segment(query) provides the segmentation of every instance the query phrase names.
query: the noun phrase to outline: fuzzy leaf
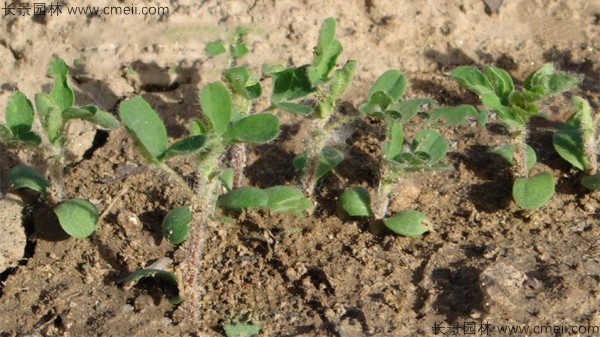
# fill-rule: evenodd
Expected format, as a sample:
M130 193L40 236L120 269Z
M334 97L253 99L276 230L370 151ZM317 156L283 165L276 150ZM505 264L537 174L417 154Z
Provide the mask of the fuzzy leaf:
M397 213L391 217L383 219L384 224L391 230L396 233L403 236L412 237L420 236L431 230L429 227L430 222L426 215L420 212L412 210L406 210Z
M319 33L318 43L315 49L315 57L309 69L309 78L312 84L318 84L327 81L329 74L333 69L336 63L338 57L341 53L343 48L339 41L335 40L336 24L334 18L328 18L324 20Z
M188 129L189 129L191 135L205 135L206 133L206 128L203 123L199 120L196 119L192 119L189 123Z
M494 93L489 94L485 94L480 97L484 105L490 109L495 111L503 124L510 129L518 129L523 127L526 123L526 121L516 114L514 110L506 106L502 105L499 97Z
M172 210L167 214L163 220L162 225L163 236L167 238L173 245L177 245L183 242L187 239L188 235L188 226L192 219L192 214L187 206L182 206Z
M385 143L385 156L387 160L391 160L399 154L400 154L403 146L404 138L403 127L401 123L391 122L388 126L388 132L387 139Z
M346 213L350 216L359 216L363 217L370 216L372 213L370 203L370 196L368 190L362 187L354 187L344 191L341 195L339 199L339 204Z
M321 149L321 155L319 159L319 163L315 171L315 178L318 180L326 174L331 171L341 163L344 159L343 153L335 148L326 146Z
M297 68L288 68L272 74L273 82L273 91L271 101L275 106L278 103L304 97L311 93L315 90L312 86L307 74L308 64Z
M448 150L448 141L440 134L434 130L429 129L421 131L415 136L411 145L412 152L423 152L429 155L429 162L434 163L440 161L446 154Z
M21 92L15 92L10 97L7 104L5 117L7 126L17 138L30 131L33 123L34 115L33 105L25 95Z
M347 89L351 81L355 71L356 65L356 61L349 61L340 69L336 70L333 74L331 82L330 91L330 97L333 102L336 102L340 99Z
M54 85L51 91L50 95L55 103L63 110L73 106L74 102L74 94L68 83L68 67L62 59L58 58L54 58L50 63L48 67L48 73L54 77Z
M250 98L246 89L246 88L250 75L248 68L244 66L239 66L224 70L224 76L234 92L246 98Z
M162 121L158 115L152 108L143 98L137 96L122 102L119 108L120 116L123 123L128 132L134 139L137 147L147 160L151 163L158 163L164 155L167 150L167 131Z
M582 178L581 183L583 186L591 190L600 190L600 172L593 175L584 177Z
M43 176L30 167L22 164L20 164L15 166L8 172L7 177L9 188L13 190L21 188L27 188L35 191L42 194L47 194L47 189L50 185L50 182Z
M454 69L449 75L468 89L474 92L480 96L487 94L495 94L494 86L484 74L480 71L472 67L468 66L461 66Z
M276 138L279 132L279 121L278 117L267 113L260 113L258 114L254 114L243 118L233 123L230 127L228 131L224 134L224 138L242 142L263 144Z
M230 94L226 87L220 82L213 82L203 87L200 93L200 104L205 115L210 122L212 131L218 135L222 135L226 131L230 121L232 112L232 99Z
M192 154L200 150L204 145L206 141L206 135L196 135L194 136L190 136L180 140L171 145L171 147L165 152L164 158L180 155L185 155ZM158 158L162 160L163 158Z
M512 194L517 205L523 209L532 209L540 207L548 202L554 193L555 189L554 179L550 173L546 172L542 172L532 177L522 178L516 178L513 187Z
M303 216L303 211L312 207L312 203L308 200L300 190L294 187L284 186L275 186L264 190L268 196L268 200L266 208L274 212L290 213L299 216Z
M62 203L55 208L54 207L54 212L57 216L61 226L66 233L76 238L84 238L92 234L94 231L99 218L98 211L96 207L87 200L75 198L76 199L70 199Z
M412 99L398 102L389 107L388 111L386 111L387 115L401 123L407 122L411 119L416 116L422 106L436 104L437 102L432 99Z
M58 106L50 95L43 93L39 93L35 95L35 103L42 125L51 143L55 143L60 138L62 126L63 125L62 114L63 109Z
M454 127L464 123L470 117L474 119L479 119L479 113L472 105L465 104L453 107L448 107L438 108L431 110L428 114L430 119L435 120L441 119L444 120L444 125Z
M256 187L242 187L240 188L234 189L220 197L218 203L220 207L231 209L258 208L267 206L268 200L268 193Z
M219 179L221 183L227 190L227 191L231 191L233 188L233 170L230 168L223 170L223 172L219 175Z
M223 41L217 40L216 41L212 41L206 44L205 48L205 52L211 57L221 54L226 52L226 49L222 42Z
M260 333L260 326L253 324L244 324L238 323L236 324L228 324L223 326L223 328L227 337L249 337L257 335Z
M503 144L490 149L491 150L488 152L499 155L505 159L511 166L515 166L515 161L514 157L515 153L515 148L513 144ZM532 168L537 161L537 156L533 148L527 144L525 144L525 152L526 168L527 172Z
M508 72L503 69L496 67L492 66L488 66L484 70L488 78L491 82L493 84L496 95L500 98L503 104L508 104L508 97L514 90L514 83L512 78Z
M382 92L386 94L390 98L393 103L399 100L403 94L407 86L407 82L406 77L397 70L388 70L381 75L372 86L369 92L367 101L371 101L374 94L378 92Z
M102 128L111 129L115 129L119 127L119 121L110 113L106 111L101 110L95 106L84 106L78 109L90 111L91 115L82 117L81 118L90 122ZM64 117L64 111L63 114Z
M582 135L578 129L566 125L560 128L553 134L553 145L558 154L576 168L583 171L587 167L587 163Z
M296 114L303 115L307 115L312 113L313 112L313 108L309 106L301 104L299 104L291 102L280 102L273 105L277 106L276 107L284 111L290 112Z

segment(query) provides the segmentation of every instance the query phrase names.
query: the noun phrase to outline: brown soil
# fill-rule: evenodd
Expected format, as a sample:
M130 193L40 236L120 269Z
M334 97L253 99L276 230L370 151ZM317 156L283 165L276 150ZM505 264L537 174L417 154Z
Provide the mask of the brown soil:
M569 94L547 102L551 120L534 123L531 141L544 168L556 177L557 193L544 208L523 212L511 201L511 175L503 161L487 153L488 147L507 140L505 129L493 122L486 127L466 126L441 130L452 143L448 171L410 176L391 210L414 209L427 213L434 224L432 232L420 238L399 237L360 222L338 216L334 200L344 188L358 184L372 189L376 182L374 154L379 142L373 121L359 121L333 138L349 158L320 184L318 214L306 219L258 211L244 213L206 229L207 244L201 270L205 293L200 304L201 319L195 329L183 322L183 311L167 302L165 286L148 280L127 291L120 284L129 273L166 256L179 263L184 253L161 238L161 220L169 210L186 202L183 194L165 175L145 166L123 130L95 132L92 150L70 162L66 174L67 196L90 199L101 212L114 202L90 239L69 239L48 227L47 213L36 203L22 210L28 241L23 262L2 274L0 288L0 336L223 336L222 325L236 319L261 323L261 336L433 336L432 326L487 322L494 325L600 326L600 195L581 188L578 174L552 150L550 126L570 111ZM447 71L458 65L500 65L518 79L547 61L582 77L584 83L571 93L588 98L597 112L600 104L600 2L579 0L507 0L497 13L488 11L482 1L321 1L175 1L164 3L150 0L145 5L169 6L169 16L93 16L61 15L42 18L5 16L0 24L0 77L0 121L9 95L17 88L30 96L52 85L43 75L53 53L68 61L78 104L92 103L115 113L120 100L141 93L163 117L173 140L185 135L187 120L197 113L197 89L218 77L224 58L207 59L202 46L241 24L255 29L249 37L252 54L243 60L258 69L262 63L308 63L320 24L327 15L338 19L338 36L345 48L341 61L354 58L359 62L356 79L345 98L348 110L363 99L371 82L386 69L400 69L411 81L410 97L429 96L446 105L478 102L445 76ZM283 135L272 144L251 148L246 184L265 187L296 182L290 159L303 148L308 121L283 115ZM0 148L0 177L16 163L29 161L26 154ZM110 1L68 1L67 6L120 5ZM186 175L192 169L182 160L171 163Z

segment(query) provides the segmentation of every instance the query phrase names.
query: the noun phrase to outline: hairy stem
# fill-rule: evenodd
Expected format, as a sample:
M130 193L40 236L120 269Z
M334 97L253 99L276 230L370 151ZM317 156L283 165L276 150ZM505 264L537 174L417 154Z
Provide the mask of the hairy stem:
M55 147L54 152L50 159L50 164L49 173L51 178L52 190L52 197L54 202L59 203L64 200L64 169L65 165L64 161L63 150L61 147Z
M316 185L316 171L321 155L321 150L324 146L328 136L325 132L325 128L327 120L323 119L319 119L313 124L313 128L311 134L313 139L307 152L307 165L304 174L302 183L305 196L314 201L313 193Z
M237 143L232 146L231 152L231 156L233 173L233 188L238 188L242 186L243 178L243 172L245 168L246 164L246 145L243 143Z
M514 158L515 165L514 166L514 177L527 177L528 173L526 161L526 143L528 130L525 126L524 128L514 131L512 135L512 143L515 149Z
M388 210L390 200L390 195L392 190L397 184L396 180L397 176L389 174L389 170L385 165L385 163L380 163L379 181L375 196L373 203L373 211L375 219L379 220L383 219L386 215Z
M595 133L598 125L598 116L593 121L590 110L588 104L587 109L582 110L580 127L581 127L582 138L584 143L584 148L586 159L586 165L585 170L587 175L594 175L598 171L598 167L596 145L596 137Z
M187 183L177 172L172 169L167 165L163 163L161 163L159 167L165 172L174 180L178 183L178 185L184 189L188 195L193 196L195 192L191 189Z

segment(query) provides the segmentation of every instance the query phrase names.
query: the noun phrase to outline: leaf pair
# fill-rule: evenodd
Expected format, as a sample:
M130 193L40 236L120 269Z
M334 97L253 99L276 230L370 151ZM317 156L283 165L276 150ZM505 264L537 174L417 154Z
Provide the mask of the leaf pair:
M85 238L93 233L99 218L98 212L95 206L88 201L83 199L75 198L64 201L53 209L61 226L66 233L76 238ZM8 182L11 190L26 188L35 191L44 195L48 193L47 188L51 185L48 180L30 167L25 165L17 165L8 172Z
M318 180L326 174L331 171L341 163L344 159L344 154L340 151L332 147L326 146L321 149L321 151L314 175L314 179ZM304 175L305 171L309 164L308 162L309 158L306 152L296 156L293 160L293 164L296 171Z
M1 124L0 125L0 140L4 142L21 142L33 145L39 145L41 141L40 137L35 133L31 131L34 118L34 112L32 104L22 92L16 92L10 96L5 112L6 126Z
M419 236L429 231L430 222L426 215L420 212L412 210L404 210L393 215L393 216L383 219L384 225L397 234L404 236L412 237ZM355 217L368 217L372 216L371 204L369 192L365 188L359 187L354 187L344 191L339 199L339 204L344 211L349 215Z
M298 216L302 216L304 211L312 207L311 203L304 195L301 191L296 188L287 186L275 186L270 188L264 189L253 187L243 187L234 189L220 197L218 204L221 207L231 209L260 208L267 209L274 212L280 212L293 214Z
M390 127L387 141L384 147L385 157L390 163L391 169L407 172L430 170L437 170L446 168L446 165L440 163L448 151L448 141L437 131L430 129L420 131L414 138L408 149L403 146L404 137L401 124L393 123Z

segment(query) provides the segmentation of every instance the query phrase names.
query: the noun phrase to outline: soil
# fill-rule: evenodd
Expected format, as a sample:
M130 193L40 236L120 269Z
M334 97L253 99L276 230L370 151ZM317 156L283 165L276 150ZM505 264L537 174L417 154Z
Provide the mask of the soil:
M600 326L600 194L589 192L578 183L581 176L557 155L551 145L552 126L570 112L570 94L588 98L596 112L600 104L600 2L580 0L506 0L496 13L477 0L353 1L172 1L164 3L150 0L144 6L168 6L170 15L87 15L5 16L0 23L0 121L9 95L18 88L29 96L52 86L44 71L53 54L69 63L77 104L95 104L115 114L120 100L140 94L162 115L173 141L185 135L187 121L198 112L197 92L201 86L219 77L225 58L208 58L202 49L207 42L226 36L239 24L253 28L248 40L252 53L243 60L258 70L263 63L308 64L321 22L327 15L337 18L339 38L345 49L340 60L357 59L357 74L341 109L355 109L376 77L389 68L400 69L411 81L408 97L432 97L442 104L479 103L476 97L461 89L446 74L457 65L500 65L518 80L547 61L584 79L581 85L570 93L545 102L550 118L533 123L531 141L540 158L539 170L551 171L557 182L556 194L546 206L532 211L521 211L511 199L511 174L504 161L486 152L490 146L507 141L507 132L493 119L486 127L468 126L441 129L451 143L447 171L413 175L402 185L391 210L416 209L429 215L434 230L420 238L405 238L338 214L335 199L345 187L361 185L372 190L376 184L377 122L363 120L339 131L332 140L349 158L318 186L319 206L314 217L303 218L252 210L208 227L201 273L205 291L198 309L202 316L194 327L184 322L182 308L170 304L166 295L174 290L150 280L126 290L121 283L129 273L167 256L178 266L184 254L161 237L161 220L168 211L186 202L184 195L163 173L146 166L123 129L94 132L75 144L88 148L70 159L66 172L67 196L90 199L104 214L94 235L85 240L70 239L55 229L49 212L32 199L23 210L23 223L5 220L3 233L24 226L28 237L23 260L0 275L0 336L222 336L222 325L235 321L259 323L262 336L425 336L451 332L451 326L461 325L460 334L473 322L478 326ZM245 184L263 187L296 183L290 159L304 148L309 121L282 113L282 136L268 145L251 147ZM17 163L31 163L27 153L0 147L0 176ZM127 6L119 1L64 1L65 6ZM178 158L169 163L185 175L191 173L190 164ZM583 336L599 335L598 330L579 333ZM497 329L479 335L503 335ZM549 336L569 335L552 331Z

